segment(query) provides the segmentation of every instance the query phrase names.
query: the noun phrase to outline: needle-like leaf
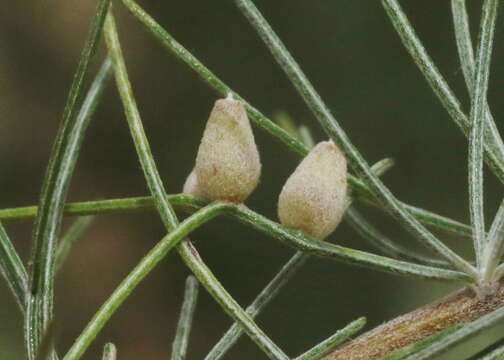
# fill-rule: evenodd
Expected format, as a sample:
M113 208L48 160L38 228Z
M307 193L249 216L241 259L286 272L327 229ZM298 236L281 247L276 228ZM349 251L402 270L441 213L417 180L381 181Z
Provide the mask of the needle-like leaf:
M67 203L64 210L66 215L75 216L114 213L136 212L150 210L155 208L154 199L149 196L144 197L135 197L90 201ZM408 205L404 205L408 207L408 211L413 214L423 223L439 230L443 230L463 237L471 237L471 230L470 226L426 210ZM37 213L37 206L29 206L27 207L9 208L0 210L0 221L26 219L33 218ZM172 194L167 196L167 200L175 206L185 207L186 194ZM366 204L375 205L370 203L366 202Z
M474 277L478 275L473 266L445 245L412 216L373 172L369 165L340 126L289 52L259 11L250 0L235 0L238 7L269 49L273 56L322 126L328 136L343 149L352 167L356 172L362 175L373 194L386 209L417 239L423 244L429 247L447 260L456 268Z
M26 308L28 295L28 276L25 268L9 237L2 224L0 222L0 271L6 280L9 287L13 293L23 314Z
M469 93L472 99L474 93L475 64L473 48L470 31L469 22L466 6L466 0L451 0L455 34L458 52L465 81ZM493 147L495 153L504 154L503 142L487 103L485 101L485 115L486 119L484 135L486 144Z
M487 282L495 268L489 268L488 263L489 257L485 256L484 263L482 259L485 243L485 227L483 201L484 190L483 179L483 135L489 74L495 25L497 14L498 0L484 0L482 11L482 16L476 65L474 85L474 92L471 104L470 120L472 125L470 134L469 151L469 197L471 220L477 263L482 272L483 281ZM497 249L485 249L485 253Z
M201 209L185 220L171 232L160 240L153 249L148 252L137 265L119 285L107 300L102 305L76 340L65 356L63 360L72 360L79 359L111 317L118 308L128 297L136 287L177 244L192 231L209 221L219 214L226 210L227 205L222 203L213 203Z
M382 0L382 4L388 15L403 44L424 76L434 92L453 120L467 138L469 135L471 125L469 120L462 110L460 103L428 54L415 32L406 15L396 0ZM500 137L497 131L491 131L487 127L485 138L485 160L494 173L502 183L504 181L504 146Z
M112 343L107 343L104 347L102 358L102 360L116 360L117 356L117 350L114 344Z
M57 239L63 214L64 205L69 185L89 120L91 116L77 116L76 111L81 95L83 82L90 60L94 53L96 48L110 0L100 0L83 50L79 62L66 103L61 123L53 147L43 184L40 200L40 211L37 215L33 235L33 241L31 281L31 296L28 302L26 321L26 343L29 360L35 359L37 350L46 328L52 320L53 306L55 253Z
M192 328L193 316L197 305L198 289L198 281L193 276L189 276L186 280L184 298L178 324L175 338L172 347L171 360L182 360L186 359L190 333Z
M56 258L55 271L58 272L65 261L69 253L75 242L79 240L91 224L93 220L93 216L85 216L77 218L67 231L60 241L57 248L56 253Z
M105 25L105 37L109 51L113 61L117 85L131 133L148 187L154 199L158 212L165 227L168 232L172 231L177 225L178 221L170 204L167 200L166 192L158 171L147 140L128 76L113 16L109 13ZM201 283L220 305L225 312L241 324L245 331L266 355L272 359L289 359L255 323L224 288L203 261L189 241L185 240L176 248L184 262L191 270Z
M477 61L476 65L474 86L470 117L471 125L469 148L469 196L471 219L477 262L481 268L486 267L486 264L481 264L481 258L485 241L485 229L483 199L483 135L486 99L487 93L489 72L498 2L496 1L484 1Z
M247 314L253 318L254 318L277 296L280 291L291 279L305 263L309 256L299 251L289 259L289 260L272 279L261 291L246 309ZM221 359L232 347L237 341L243 332L243 331L238 323L234 323L214 346L204 359L207 360L214 360Z
M232 93L234 97L242 100L247 108L250 117L255 124L286 145L288 149L298 154L303 156L307 154L309 149L300 141L282 129L247 102L218 78L202 63L176 40L148 14L133 0L121 0L127 9L131 12L162 45L166 49L197 73L203 81L223 96ZM459 235L467 236L471 236L470 228L459 223L407 204L401 203L405 209L421 222L435 226ZM349 174L348 182L353 191L359 194L359 198L362 198L376 206L382 207L381 203L374 197L368 186L359 179Z
M360 212L353 207L350 207L346 213L345 219L355 231L371 244L378 249L385 255L414 262L431 266L444 267L448 265L445 261L429 258L412 251L394 242L383 234L364 218Z
M296 360L316 360L327 354L339 345L355 334L363 328L366 323L366 318L362 317L350 323L346 326L338 331L333 335L315 346L311 349L299 356L294 359Z
M503 347L502 345L488 353L487 354L477 358L477 360L502 360L504 357L504 345Z
M487 276L493 276L495 281L499 280L500 276L499 273L495 273L498 263L502 257L504 250L504 199L503 199L489 231L487 242L487 246L485 249L484 259L485 268L483 269Z

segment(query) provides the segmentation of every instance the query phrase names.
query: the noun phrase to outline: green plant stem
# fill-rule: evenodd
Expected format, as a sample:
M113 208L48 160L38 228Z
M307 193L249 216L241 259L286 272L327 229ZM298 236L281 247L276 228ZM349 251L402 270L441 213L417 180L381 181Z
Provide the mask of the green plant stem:
M465 0L451 0L451 6L454 24L454 29L458 53L462 70L468 91L472 98L473 90L474 76L475 72L474 55L469 23Z
M254 318L274 299L279 292L304 264L309 256L298 250L293 256L281 269L259 294L247 308L246 310L249 315ZM217 360L222 358L231 348L237 341L243 332L237 323L234 323L205 357L205 360ZM389 159L384 159L373 165L373 171L379 175L381 175L393 165L393 161ZM352 201L350 197L346 208L351 206ZM311 141L311 136L306 140Z
M403 44L424 76L434 92L455 123L466 137L469 137L470 129L471 125L469 120L462 110L459 102L421 43L406 15L396 0L382 0L382 4L388 15ZM488 126L485 132L485 158L486 162L500 181L504 183L504 146L497 130L493 131Z
M111 343L107 343L104 347L102 358L102 360L116 360L117 356L117 351L115 345Z
M135 197L116 199L75 202L66 204L64 209L65 215L74 216L128 212L137 212L155 209L153 198L148 196L146 197ZM409 212L416 215L424 223L434 228L465 237L470 237L471 233L470 226L426 210L410 206ZM35 206L0 209L0 220L8 221L16 220L29 219L36 216L38 208ZM182 194L167 195L167 199L174 204L172 205L183 207L185 204L185 199L186 195ZM365 204L375 205L366 201Z
M90 29L71 87L66 103L63 116L51 154L44 179L40 200L40 211L37 216L33 233L32 269L30 281L31 295L28 301L25 328L26 343L29 360L35 359L41 338L52 319L53 309L54 281L54 266L56 242L62 218L64 205L68 189L83 138L91 115L76 116L75 111L81 96L83 81L91 58L95 51L109 4L109 0L101 0L98 4Z
M485 242L485 228L483 198L484 194L483 169L483 146L484 140L483 135L488 84L491 57L493 46L493 38L497 13L498 0L485 0L482 11L482 15L479 46L476 65L473 95L471 105L471 111L470 116L471 126L469 146L469 197L471 220L471 224L473 228L473 239L478 267L483 271L483 276L484 280L488 280L489 273L486 268L486 264L482 264L481 259Z
M111 13L109 13L105 25L105 37L109 51L113 61L117 85L136 150L150 191L162 221L168 232L177 226L178 221L172 208L166 197L166 192L152 156L146 135L143 129L142 122L133 95L120 45L115 23ZM242 325L245 331L250 337L269 358L282 360L288 358L255 323L224 288L199 256L189 241L185 240L176 248L182 259L191 270L201 283L220 305L225 312Z
M0 222L0 271L6 280L9 287L13 293L16 300L22 312L24 313L27 305L27 300L29 295L28 286L28 276L25 268L9 237L2 224Z
M242 100L251 118L258 126L283 143L293 151L303 156L308 153L308 149L304 146L300 140L293 137L280 127L270 120L259 111L248 103L211 72L206 66L197 59L179 43L167 32L148 14L133 0L121 0L126 7L137 19L141 21L156 39L167 49L192 69L207 83L223 97L232 94L235 99Z
M171 232L158 242L155 247L148 252L137 265L120 284L103 304L93 317L86 327L75 341L65 356L63 360L72 360L79 359L114 313L119 307L128 297L136 287L174 247L186 237L191 232L224 211L228 205L222 203L213 203L196 212L185 220Z
M342 329L338 330L335 334L315 346L311 349L299 356L294 359L296 360L315 360L319 359L327 354L349 338L354 335L364 327L366 323L366 318L362 317L350 323Z
M64 263L69 253L75 242L81 238L84 233L90 226L94 218L93 216L85 216L77 218L64 235L59 242L56 252L55 267L55 271L58 272Z
M346 263L374 269L399 275L413 276L427 279L450 280L469 282L471 278L466 274L462 272L447 270L420 265L392 259L377 255L316 240L308 237L301 232L288 229L243 206L238 206L233 208L232 214L237 219L247 225L257 230L265 233L290 247L317 257L324 257Z
M440 267L447 267L448 265L445 261L434 259L432 259L412 251L394 242L383 234L369 222L365 218L356 208L350 206L345 215L345 219L355 231L361 235L361 236L384 254L388 256L431 266Z
M501 346L494 350L493 350L489 353L478 358L477 360L502 360L504 357L504 346Z
M292 136L266 117L230 88L217 77L195 57L177 41L133 0L121 0L126 7L146 28L160 43L163 47L188 66L199 75L201 79L217 92L223 96L232 93L234 97L243 101L252 120L257 126L282 142L292 151L302 156L306 155L309 149L298 139ZM445 221L447 219L440 216L407 204L400 203L405 209L420 221L463 236L470 236L471 232L468 232L468 227L457 222ZM348 182L353 191L368 202L375 206L382 207L381 203L374 197L368 186L359 179L349 174Z
M228 215L277 239L282 239L288 245L299 250L306 248L316 255L331 258L352 264L359 264L366 267L380 267L381 261L373 261L375 256L379 259L387 259L386 263L390 260L391 264L395 264L389 272L436 279L468 281L468 277L458 272L443 270L440 277L434 275L430 270L426 274L408 271L403 265L409 263L402 262L363 252L334 245L318 247L318 245L310 246L311 242L317 244L321 242L308 238L300 232L292 231L260 215L245 207L234 207L233 212ZM153 199L148 197L107 200L92 202L86 202L70 204L69 214L83 215L145 210L153 208ZM167 196L167 200L172 204L182 209L191 211L196 210L208 203L204 200L185 194ZM30 207L23 210L22 215L26 217L33 216L37 208ZM353 251L357 252L357 257L352 258ZM16 209L15 215L19 216L21 212ZM419 265L414 265L422 268L434 269L430 267L423 267ZM362 258L359 254L366 254ZM387 271L385 267L382 271Z
M300 251L297 251L266 286L261 291L246 309L247 314L253 318L254 318L275 298L282 288L283 288L305 263L309 256ZM205 360L214 360L221 359L232 347L240 337L243 331L238 323L234 323L214 346L208 354L206 355Z
M468 17L465 0L453 0L451 1L457 47L465 82L471 99L474 94L474 88L475 66L473 47L471 37ZM495 148L494 152L498 154L504 154L503 143L495 122L490 110L487 102L485 100L485 115L486 119L484 135L485 137L485 143L489 144Z
M485 249L484 259L485 267L484 272L488 272L493 271L493 281L495 282L499 280L500 276L498 268L498 263L502 257L504 250L504 198L500 205L497 213L494 219L490 229L487 242L488 242L487 246Z
M405 209L389 190L373 172L371 168L340 126L291 55L252 2L248 0L235 0L238 7L248 20L267 46L275 59L291 81L307 105L316 117L328 136L343 149L349 160L350 165L363 177L373 194L390 214L400 221L403 226L423 244L429 247L452 264L456 268L468 274L473 277L477 277L477 271L473 266L445 245L430 232L417 220L409 213Z
M315 142L312 135L310 130L307 126L303 125L300 125L298 129L299 136L303 143L310 149L314 147L315 146Z
M190 333L192 326L193 318L197 303L198 291L198 281L193 276L189 276L186 280L184 298L175 338L172 347L171 360L181 360L186 359Z

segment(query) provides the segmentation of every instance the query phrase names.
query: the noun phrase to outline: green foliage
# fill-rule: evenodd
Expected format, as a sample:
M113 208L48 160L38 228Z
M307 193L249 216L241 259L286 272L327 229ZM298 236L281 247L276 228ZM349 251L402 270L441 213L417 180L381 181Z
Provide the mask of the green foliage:
M91 223L92 218L80 217L56 246L63 215L98 215L114 212L156 210L168 233L141 260L101 306L62 359L75 360L81 357L113 315L146 276L175 248L194 276L187 279L183 305L172 350L172 359L185 359L197 300L198 283L204 287L221 307L235 322L207 356L206 360L222 358L242 334L246 333L270 359L290 359L253 320L275 297L283 287L303 265L308 257L321 257L403 276L463 283L474 287L482 297L489 294L504 273L503 265L499 266L503 250L504 205L500 207L488 234L485 229L483 206L483 164L485 160L498 178L504 183L504 147L486 100L498 0L484 0L478 47L474 57L464 0L451 0L458 51L471 101L470 117L464 114L458 101L421 43L396 0L382 0L383 5L402 41L453 120L469 139L469 194L471 226L399 201L379 178L394 162L386 158L371 167L345 132L280 39L251 0L235 0L236 5L259 35L330 139L340 146L357 176L350 176L348 180L352 191L347 201L346 221L384 256L335 245L308 237L302 231L289 229L240 204L216 201L212 203L186 194L168 195L158 171L134 96L111 7L108 0L100 0L70 90L44 179L39 206L0 210L0 220L36 217L33 238L33 265L29 276L6 232L0 223L0 269L20 306L25 319L27 355L30 360L49 357L57 359L53 343L53 298L55 273L61 266L72 245ZM150 196L74 203L66 203L66 196L85 133L112 69L130 132ZM188 236L205 223L220 215L229 216L298 251L244 310L227 291L203 261ZM122 0L123 4L159 42L166 49L193 70L220 95L231 95L243 102L253 122L298 155L305 156L315 143L307 126L297 126L286 113L276 115L276 124L233 91L179 43L133 0ZM504 312L501 308L470 323L457 325L390 354L386 359L427 359L495 324L504 317ZM354 207L355 200L381 208L392 216L421 243L433 251L438 259L409 250L383 234ZM321 358L357 332L366 324L362 317L294 359L307 360ZM442 242L427 226L473 239L477 261L475 266L460 256ZM102 26L109 56L104 62L84 98L84 79L102 33ZM106 344L102 359L117 359L114 344ZM186 209L192 214L179 224L174 208ZM496 358L503 350L498 349L485 358Z

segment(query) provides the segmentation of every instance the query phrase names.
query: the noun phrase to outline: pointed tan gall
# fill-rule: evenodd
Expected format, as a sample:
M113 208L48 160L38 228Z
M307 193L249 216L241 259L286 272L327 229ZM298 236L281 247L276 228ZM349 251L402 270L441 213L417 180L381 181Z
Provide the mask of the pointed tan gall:
M242 202L251 194L258 184L261 171L261 165L258 151L246 111L241 102L228 97L216 101L208 120L197 155L195 169L199 189L206 198L213 200L224 200L236 202Z
M278 206L278 213L281 223L286 226L300 230L313 237L322 240L332 233L340 222L345 210L347 187L347 166L345 157L338 147L331 141L325 141L316 145L298 166L286 182L279 197Z
M184 184L183 189L183 193L201 197L204 197L204 195L200 188L196 174L194 170L194 168L188 176Z

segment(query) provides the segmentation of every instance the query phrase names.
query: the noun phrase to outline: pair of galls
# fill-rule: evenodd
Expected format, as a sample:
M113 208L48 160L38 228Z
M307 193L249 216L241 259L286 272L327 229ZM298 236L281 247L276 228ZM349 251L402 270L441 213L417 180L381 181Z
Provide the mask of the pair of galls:
M194 168L186 180L183 192L211 200L229 201L239 203L244 202L257 186L261 173L260 157L246 111L241 101L229 97L216 101L208 119L199 148ZM332 141L325 141L317 144L301 162L287 180L283 187L278 200L278 215L282 224L290 228L301 230L312 237L322 240L332 233L340 222L346 207L347 179L347 166L345 156Z

